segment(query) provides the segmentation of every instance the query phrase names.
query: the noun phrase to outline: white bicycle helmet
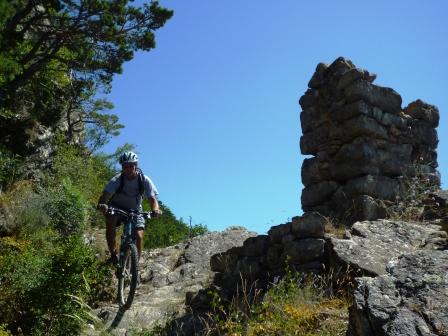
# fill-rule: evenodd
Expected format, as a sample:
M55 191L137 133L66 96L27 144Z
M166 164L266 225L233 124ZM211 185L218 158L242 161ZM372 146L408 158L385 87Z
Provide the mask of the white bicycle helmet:
M138 158L137 154L134 153L129 151L122 154L119 159L119 163L122 165L126 163L133 163L137 164L138 162Z

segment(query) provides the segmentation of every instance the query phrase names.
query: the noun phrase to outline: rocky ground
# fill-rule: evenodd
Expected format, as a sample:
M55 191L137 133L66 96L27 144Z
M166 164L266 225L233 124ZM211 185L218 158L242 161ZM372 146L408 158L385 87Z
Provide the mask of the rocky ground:
M448 336L448 275L446 265L448 261L448 236L437 221L429 222L409 222L389 220L356 222L343 239L326 234L327 263L333 267L351 268L363 276L356 278L356 286L353 293L354 303L350 309L349 336L382 335L407 335ZM194 238L185 243L144 253L141 262L142 283L130 309L124 312L120 311L117 304L105 302L93 312L104 322L104 328L92 327L84 331L84 335L98 335L105 330L113 335L131 335L136 331L147 331L157 325L163 326L166 321L186 315L186 297L190 297L213 284L214 274L210 268L210 260L213 255L220 254L234 247L245 250L255 238L246 239L257 235L240 227L234 227L222 232L215 232ZM187 323L188 319L180 318L176 320ZM231 268L223 272L234 272Z
M378 335L397 336L448 336L448 330L448 236L441 226L425 222L412 223L400 221L379 220L359 222L354 224L346 239L328 238L327 242L332 254L331 260L332 264L346 265L368 276L357 278L353 295L354 303L350 309L349 328L348 336Z
M94 312L104 323L104 329L114 335L129 335L134 331L149 330L156 325L163 325L168 319L183 315L185 308L185 301L187 293L195 293L201 289L206 288L211 282L214 273L210 270L210 257L215 254L226 251L232 247L243 245L244 240L256 234L241 227L231 227L222 232L214 232L193 238L186 242L169 247L150 251L143 254L140 262L141 284L137 291L132 306L126 311L120 311L118 305L114 303L104 302ZM83 332L87 335L98 335L102 331L92 325Z

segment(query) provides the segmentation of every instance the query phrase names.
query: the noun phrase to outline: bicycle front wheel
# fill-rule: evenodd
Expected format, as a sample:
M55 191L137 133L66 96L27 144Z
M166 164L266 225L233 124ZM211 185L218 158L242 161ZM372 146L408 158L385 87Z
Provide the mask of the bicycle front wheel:
M128 309L131 305L134 298L135 291L137 286L138 278L138 254L137 250L136 245L131 243L126 245L124 253L124 257L122 261L118 276L118 300L120 307L124 309Z

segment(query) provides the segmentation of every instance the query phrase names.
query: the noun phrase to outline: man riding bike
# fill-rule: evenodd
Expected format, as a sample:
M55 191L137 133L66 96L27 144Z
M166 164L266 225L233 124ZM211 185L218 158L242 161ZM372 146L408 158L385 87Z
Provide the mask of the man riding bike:
M142 173L142 171L137 167L138 163L138 155L132 152L125 152L120 156L119 161L122 167L122 172L114 177L107 183L101 196L100 196L97 208L106 215L106 236L108 247L110 254L109 262L116 264L118 260L116 248L116 228L119 220L119 216L107 214L108 202L111 207L118 208L126 211L135 210L141 212L143 197L147 197L154 216L159 216L161 212L157 198L158 192L154 184L150 178ZM137 245L138 255L140 259L143 246L143 242L145 223L144 218L140 215L137 221Z

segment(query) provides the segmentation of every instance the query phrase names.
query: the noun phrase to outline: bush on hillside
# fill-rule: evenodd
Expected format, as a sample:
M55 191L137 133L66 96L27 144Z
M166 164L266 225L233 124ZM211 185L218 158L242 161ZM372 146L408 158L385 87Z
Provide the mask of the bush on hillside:
M105 184L116 172L111 166L107 156L103 155L90 155L86 150L76 146L64 144L59 144L59 148L54 158L54 162L48 183L50 185L59 185L68 180L80 190L81 190L85 199L93 204L96 204L99 194L102 190Z
M72 234L81 234L86 227L88 217L87 215L88 203L85 199L83 194L72 184L70 180L64 180L61 185L55 187L47 191L46 196L46 200L44 208L50 219L50 224L63 235L68 236Z
M17 177L17 173L20 163L20 158L5 147L0 144L0 192L9 188L13 183Z
M73 146L62 146L56 156L55 167L42 183L36 184L23 182L15 184L0 196L0 205L8 211L10 220L15 226L11 236L0 238L0 282L2 289L0 293L0 325L15 334L19 328L27 335L45 335L76 334L87 316L85 307L80 302L92 304L108 293L111 280L110 269L98 263L93 250L84 244L83 233L94 212L92 206L101 191L110 171L103 159L89 158Z
M85 245L80 235L75 235L61 241L59 234L48 229L38 231L31 235L24 235L18 238L5 237L0 240L0 281L2 285L2 290L0 296L0 324L6 325L9 330L14 332L19 327L26 335L51 335L76 334L83 323L82 318L86 316L86 310L75 300L71 300L72 296L80 298L85 302L92 302L102 288L110 283L110 276L107 269L98 264L92 250Z

